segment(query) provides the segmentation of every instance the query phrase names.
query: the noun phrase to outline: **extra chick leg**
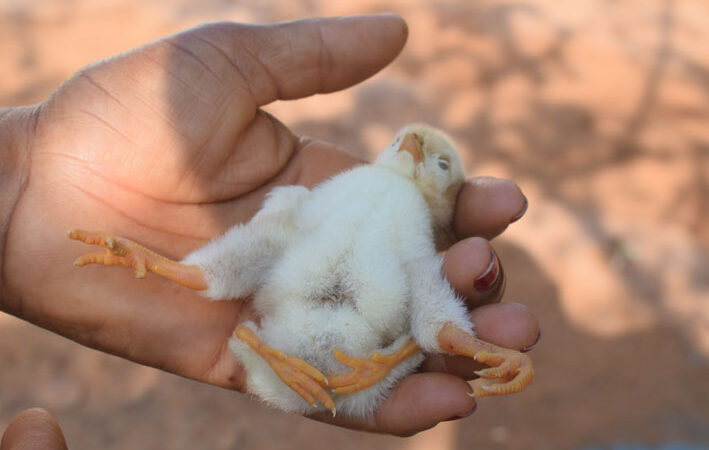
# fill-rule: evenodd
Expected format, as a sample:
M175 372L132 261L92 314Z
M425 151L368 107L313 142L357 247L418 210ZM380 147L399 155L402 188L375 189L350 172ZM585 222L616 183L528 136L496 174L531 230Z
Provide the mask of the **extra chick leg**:
M391 370L409 357L420 351L420 349L413 339L409 339L405 344L393 353L389 355L383 355L379 353L373 353L369 359L363 359L351 357L344 354L339 349L335 348L334 352L334 356L337 360L346 365L354 369L346 374L335 376L328 378L328 384L336 394L347 394L357 392L371 386L388 375Z
M102 246L106 251L91 253L77 258L74 263L77 267L89 264L118 265L134 268L136 278L143 278L147 272L152 272L186 287L196 290L203 290L208 288L201 270L198 266L185 265L162 256L130 240L103 232L90 232L72 228L68 233L69 238L89 244Z
M474 358L477 361L491 366L492 367L474 372L481 377L469 383L473 390L473 394L476 398L495 395L504 395L518 392L531 383L534 375L531 360L528 355L512 350L499 347L476 338L457 327L449 323L443 326L438 334L438 342L443 350L450 353Z
M244 325L239 325L233 334L239 339L247 344L263 358L285 384L311 405L316 406L315 399L331 411L334 417L336 412L333 400L322 386L328 385L328 380L322 373L303 360L287 354L269 346L259 339L252 329Z

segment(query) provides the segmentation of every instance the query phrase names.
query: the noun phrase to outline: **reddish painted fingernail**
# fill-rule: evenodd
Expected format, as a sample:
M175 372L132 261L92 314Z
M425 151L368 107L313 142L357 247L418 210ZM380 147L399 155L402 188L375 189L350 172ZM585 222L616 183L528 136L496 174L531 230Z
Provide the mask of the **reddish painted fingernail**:
M475 412L477 408L477 404L475 404L473 408L469 412L453 416L450 418L443 421L451 421L463 419L470 416L471 415Z
M538 333L538 336L535 342L531 345L521 350L522 353L525 353L530 351L537 347L540 342L542 335L541 328Z
M522 217L523 217L527 210L529 205L527 197L523 195L524 201L524 205L522 209L516 216L511 219L509 223L513 223L517 221Z
M485 292L492 288L496 283L500 273L500 269L498 259L494 251L491 249L491 261L485 272L481 275L475 280L474 285L475 289L480 292Z

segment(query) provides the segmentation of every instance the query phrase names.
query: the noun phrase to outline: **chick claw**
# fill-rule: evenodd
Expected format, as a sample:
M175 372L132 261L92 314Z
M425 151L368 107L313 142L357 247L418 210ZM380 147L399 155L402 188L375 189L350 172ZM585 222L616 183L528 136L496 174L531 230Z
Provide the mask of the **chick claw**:
M144 278L148 271L152 272L192 289L201 290L208 288L203 276L200 267L185 265L162 256L130 240L104 232L93 232L77 229L69 229L68 238L92 245L98 245L104 248L105 252L95 252L81 256L74 261L74 265L79 267L90 264L117 265L133 268L136 278Z
M513 350L502 348L475 338L469 334L451 324L445 324L438 335L439 343L444 350L454 354L472 357L477 361L492 367L474 372L481 377L468 383L473 390L472 396L478 398L486 396L503 395L519 392L532 382L534 375L531 360L528 355Z
M413 339L409 339L403 346L390 355L383 355L379 353L375 353L371 355L370 359L363 359L351 357L345 354L335 347L334 352L334 356L337 360L346 365L354 369L346 374L335 376L328 378L328 386L335 389L331 390L336 394L348 394L357 392L371 386L388 375L391 370L398 364L419 351L420 349Z
M336 413L334 402L331 397L322 387L328 385L328 380L322 373L303 360L273 348L261 341L252 329L244 325L239 325L233 334L239 339L246 343L264 359L284 383L288 386L308 403L315 407L316 405L315 398L331 411L334 417Z

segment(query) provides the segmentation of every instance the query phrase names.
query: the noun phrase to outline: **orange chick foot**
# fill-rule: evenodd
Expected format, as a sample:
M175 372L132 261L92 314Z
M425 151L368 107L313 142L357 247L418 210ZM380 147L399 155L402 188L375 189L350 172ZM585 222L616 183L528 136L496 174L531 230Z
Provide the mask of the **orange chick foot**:
M454 354L471 357L477 361L492 367L474 372L481 377L469 383L473 391L472 395L476 398L495 395L504 395L519 392L532 382L534 375L531 358L527 355L514 350L499 347L476 338L451 324L445 324L438 335L439 343L444 351Z
M315 399L332 412L334 418L336 412L334 402L331 397L322 386L328 385L328 380L321 372L303 360L273 348L261 341L252 329L243 325L236 327L234 335L247 344L265 360L283 382L308 403L315 407L316 403Z
M69 229L68 238L92 245L97 245L103 247L104 251L95 252L81 256L74 261L74 265L81 266L90 264L117 265L132 268L137 278L144 278L147 272L152 272L192 289L203 290L208 287L199 268L200 267L185 265L162 256L128 239L116 236L106 232L93 232L77 229Z
M476 361L492 366L488 368L474 372L481 377L469 383L476 398L495 395L505 395L522 391L533 380L533 367L529 356L514 350L501 348L495 352L485 351L478 352L475 357Z
M91 264L114 265L119 265L131 268L134 270L136 277L140 278L144 277L147 271L146 264L149 264L150 255L140 250L147 250L130 241L105 232L93 232L77 229L71 229L68 232L68 238L92 245L97 245L102 247L106 250L83 255L75 260L74 265L81 266Z
M400 363L409 357L417 353L420 349L413 339L409 339L405 344L393 353L389 355L383 355L379 353L373 353L369 359L363 359L351 357L343 353L335 347L334 356L337 360L346 365L354 369L346 374L335 376L328 378L328 384L333 390L334 394L348 394L357 392L371 386L388 375L390 371Z

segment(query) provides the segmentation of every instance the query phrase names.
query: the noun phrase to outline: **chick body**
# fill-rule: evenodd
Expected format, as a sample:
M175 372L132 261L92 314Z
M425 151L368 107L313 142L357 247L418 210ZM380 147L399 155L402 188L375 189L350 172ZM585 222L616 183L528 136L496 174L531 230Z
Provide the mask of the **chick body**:
M312 190L294 186L276 188L269 196L261 210L249 223L237 226L187 257L183 263L201 266L210 288L204 294L213 299L242 297L253 292L254 306L262 318L260 325L248 324L266 344L304 360L328 376L352 370L333 357L335 347L351 357L366 358L373 352L390 354L412 336L424 351L440 351L436 336L444 322L452 322L464 329L471 330L466 309L441 274L441 259L436 255L431 211L420 189L410 178L388 168L372 165L355 168L326 181ZM301 413L313 412L313 408L281 381L261 356L239 339L233 337L229 346L247 369L247 390L263 400L283 410ZM350 415L363 416L373 411L396 381L414 370L424 358L420 351L398 365L384 378L369 388L351 394L333 395L337 411Z
M436 255L436 244L443 246L456 239L451 226L457 197L465 176L456 151L444 133L423 125L405 126L371 166L363 166L338 175L311 190L298 186L278 187L269 194L261 210L246 224L237 225L177 263L125 238L108 233L70 229L69 238L105 248L105 253L95 252L79 257L74 265L98 264L130 266L140 278L149 270L215 300L251 298L261 322L238 324L228 345L245 367L248 391L281 410L303 413L313 412L316 398L325 408L352 416L366 416L374 411L399 379L412 372L423 359L422 352L458 354L492 366L476 373L482 377L469 383L476 397L519 392L533 380L534 372L528 355L475 339L467 308L442 275L442 259Z

